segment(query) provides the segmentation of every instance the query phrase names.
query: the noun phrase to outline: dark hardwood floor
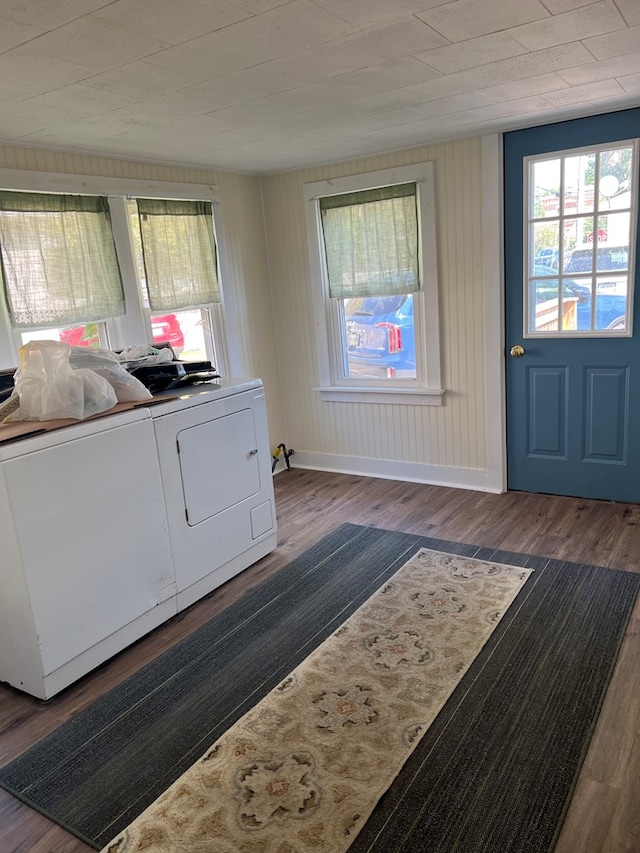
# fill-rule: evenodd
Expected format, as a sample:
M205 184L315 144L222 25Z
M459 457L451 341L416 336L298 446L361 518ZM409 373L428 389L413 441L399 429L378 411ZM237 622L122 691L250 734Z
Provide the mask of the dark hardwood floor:
M591 563L636 572L640 571L640 506L512 492L498 495L391 481L292 469L276 475L275 482L279 535L277 550L47 703L41 702L0 684L0 765L4 765L52 730L290 561L329 531L347 521L571 561ZM640 846L640 601L635 608L599 721L555 853L638 853ZM5 853L84 853L91 849L68 833L0 789L0 852Z

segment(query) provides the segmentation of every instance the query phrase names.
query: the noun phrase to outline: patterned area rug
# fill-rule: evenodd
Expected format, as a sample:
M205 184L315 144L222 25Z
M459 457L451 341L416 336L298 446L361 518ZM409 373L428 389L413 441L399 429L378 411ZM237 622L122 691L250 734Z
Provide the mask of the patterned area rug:
M467 671L530 574L531 570L423 548L268 695L221 736L205 754L125 830L104 848L105 853L169 853L342 853L347 850L382 796Z

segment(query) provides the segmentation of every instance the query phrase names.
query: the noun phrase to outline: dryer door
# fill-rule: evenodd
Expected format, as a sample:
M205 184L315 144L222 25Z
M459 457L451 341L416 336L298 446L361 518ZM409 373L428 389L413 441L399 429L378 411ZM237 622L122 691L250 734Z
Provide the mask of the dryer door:
M256 433L253 409L247 408L180 431L177 436L181 474L187 523L192 527L258 493L260 486Z

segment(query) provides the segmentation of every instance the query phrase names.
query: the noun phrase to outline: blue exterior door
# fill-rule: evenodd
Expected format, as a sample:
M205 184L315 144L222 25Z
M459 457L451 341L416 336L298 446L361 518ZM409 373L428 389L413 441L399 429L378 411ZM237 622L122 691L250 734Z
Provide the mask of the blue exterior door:
M601 311L617 312L611 282L606 276L584 275L583 259L599 271L600 258L613 255L612 236L601 224L615 219L594 215L590 233L587 218L533 223L524 207L530 180L530 158L564 152L611 144L611 148L640 137L640 108L505 134L504 144L507 442L508 488L518 490L640 503L640 288L635 287L639 274L628 275L628 304L627 329L632 328L633 336L616 335L615 318L600 315ZM545 335L541 311L546 306L560 305L555 333ZM604 181L605 169L599 167L590 193L614 189ZM582 321L601 331L582 336L576 330ZM553 226L561 236L546 249L540 248L551 232ZM562 331L562 311L575 312L567 322L568 334ZM629 269L633 268L635 237L631 239ZM635 235L637 214L626 215ZM562 166L563 181L572 162L566 159ZM556 205L567 203L567 192ZM550 180L549 194L557 191Z

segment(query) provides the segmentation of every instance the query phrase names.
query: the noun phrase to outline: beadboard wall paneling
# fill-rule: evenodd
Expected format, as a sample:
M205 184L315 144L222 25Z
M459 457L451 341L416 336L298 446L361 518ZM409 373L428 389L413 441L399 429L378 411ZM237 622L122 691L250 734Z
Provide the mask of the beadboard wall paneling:
M74 153L8 146L0 146L0 168L85 175L135 180L160 181L214 185L218 187L221 200L226 253L228 261L229 281L223 281L223 289L233 288L238 316L234 326L239 332L229 344L234 368L245 375L258 376L264 381L271 441L277 443L283 439L284 432L271 298L270 294L264 230L262 218L260 182L256 177L207 170L104 158Z
M236 324L242 347L242 363L246 372L263 379L267 398L270 433L273 447L283 439L284 430L272 302L269 281L268 261L262 212L261 190L259 180L254 177L221 173L216 176L215 182L219 189L223 209L226 243L240 322Z
M358 470L378 470L384 477L396 469L400 478L418 478L432 466L477 473L486 466L484 333L483 324L483 279L481 139L465 139L377 157L262 177L263 197L287 442L312 467ZM325 319L313 315L302 184L425 161L434 161L435 172L442 367L446 393L443 407L322 402L313 387L319 381L314 342L315 327ZM458 481L467 482L463 472Z

